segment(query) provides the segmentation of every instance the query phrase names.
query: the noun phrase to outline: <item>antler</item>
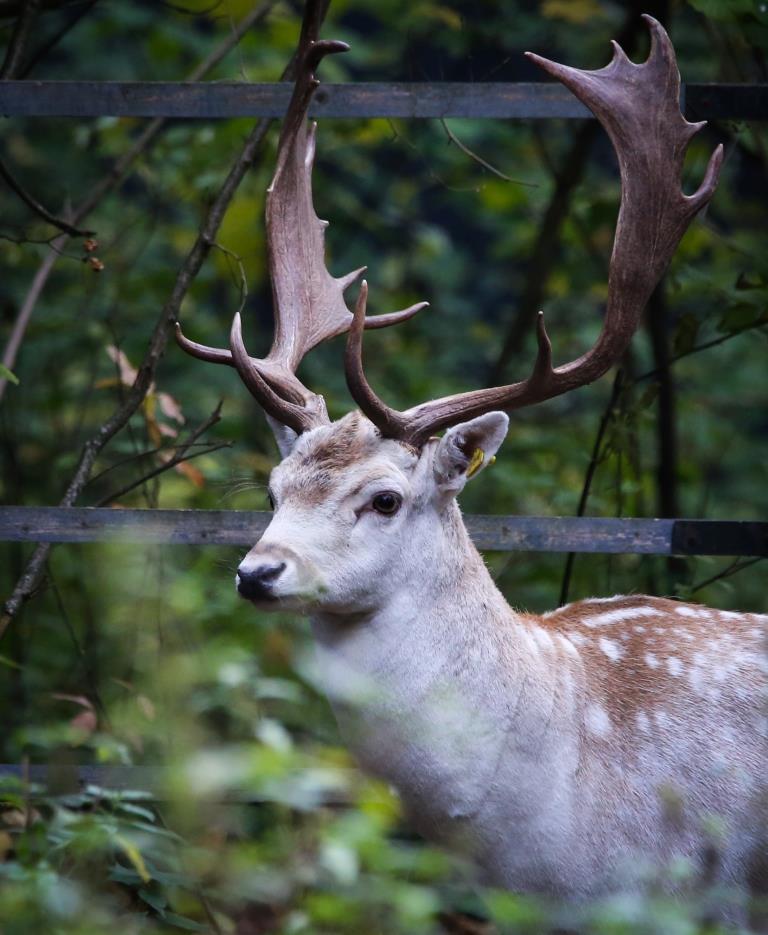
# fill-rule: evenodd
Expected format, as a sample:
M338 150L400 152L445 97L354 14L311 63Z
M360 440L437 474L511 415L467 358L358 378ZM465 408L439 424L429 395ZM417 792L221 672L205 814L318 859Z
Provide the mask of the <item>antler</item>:
M609 271L607 308L603 328L594 347L576 360L553 369L550 343L541 311L537 321L538 355L529 379L506 386L481 389L434 400L400 413L379 400L365 378L361 357L366 291L363 283L348 341L345 363L348 387L361 410L384 434L419 446L438 430L495 409L514 409L540 402L598 379L622 356L635 331L648 298L661 277L690 221L710 201L715 189L724 153L720 145L711 156L702 184L693 195L683 195L679 184L687 144L706 122L690 124L679 111L680 78L671 41L660 23L646 14L652 41L648 60L640 65L632 63L615 41L613 60L603 69L587 72L558 64L528 52L527 56L563 83L590 108L606 130L617 154L621 178L621 202Z
M363 273L364 267L339 278L332 277L325 266L324 233L327 223L316 216L312 198L312 169L314 160L316 124L306 121L308 106L319 83L314 73L324 56L348 50L346 42L317 40L320 2L308 0L297 57L297 77L279 140L276 170L267 194L266 217L269 265L274 303L275 333L272 347L265 359L250 358L243 340L240 314L235 314L230 335L230 349L216 349L188 340L176 323L176 340L187 353L204 360L234 366L247 387L269 415L300 433L329 421L323 398L311 392L294 374L304 355L322 341L348 331L354 318L343 300L343 291ZM386 327L408 319L428 303L419 303L401 311L367 318L360 327L373 328Z

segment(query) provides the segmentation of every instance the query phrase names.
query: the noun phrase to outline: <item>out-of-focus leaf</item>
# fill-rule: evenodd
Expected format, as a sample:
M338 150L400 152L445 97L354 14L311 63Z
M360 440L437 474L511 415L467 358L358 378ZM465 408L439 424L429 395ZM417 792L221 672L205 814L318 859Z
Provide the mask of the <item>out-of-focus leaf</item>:
M163 921L167 924L177 928L189 931L204 932L209 931L209 927L192 919L177 914L172 912L165 912L163 915Z
M683 354L691 350L695 346L699 328L699 321L696 316L690 313L686 313L679 319L673 338L673 349L676 355Z
M15 385L19 385L19 378L8 367L1 363L0 364L0 377L5 379L11 383Z
M121 835L115 835L115 841L121 848L133 866L140 879L145 883L149 883L151 879L142 855L138 848L133 842Z

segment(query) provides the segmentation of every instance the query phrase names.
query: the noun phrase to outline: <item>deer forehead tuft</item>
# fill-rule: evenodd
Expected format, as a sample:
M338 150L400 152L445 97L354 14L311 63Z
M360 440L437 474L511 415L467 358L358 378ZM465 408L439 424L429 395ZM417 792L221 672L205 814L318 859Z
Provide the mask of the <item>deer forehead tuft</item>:
M396 441L381 438L377 429L357 411L327 426L321 426L301 436L291 454L275 470L273 480L281 489L283 496L299 496L310 503L319 503L341 488L353 487L374 470L380 471L383 466L393 466L405 472L413 467L417 458L412 449Z

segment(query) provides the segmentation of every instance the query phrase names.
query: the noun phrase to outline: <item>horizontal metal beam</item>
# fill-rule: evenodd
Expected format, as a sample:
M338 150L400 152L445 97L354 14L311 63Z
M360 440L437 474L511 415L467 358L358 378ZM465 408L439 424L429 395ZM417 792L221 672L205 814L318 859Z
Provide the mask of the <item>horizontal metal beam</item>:
M692 555L768 555L768 522L750 522L656 519L632 519L469 515L464 518L477 548L493 551L520 551ZM226 545L251 546L260 536L270 521L271 513L251 511L185 510L157 510L0 506L0 541L78 543L110 541L196 545Z
M191 118L210 120L237 117L280 117L285 113L292 88L290 83L195 82L25 81L0 81L0 113L9 116L35 116L94 117L105 116ZM591 117L590 113L563 85L552 83L353 83L321 85L310 108L314 116L357 118L378 117L401 118L445 118L449 117L538 119ZM686 115L692 119L768 120L768 85L692 84L685 87L683 97Z

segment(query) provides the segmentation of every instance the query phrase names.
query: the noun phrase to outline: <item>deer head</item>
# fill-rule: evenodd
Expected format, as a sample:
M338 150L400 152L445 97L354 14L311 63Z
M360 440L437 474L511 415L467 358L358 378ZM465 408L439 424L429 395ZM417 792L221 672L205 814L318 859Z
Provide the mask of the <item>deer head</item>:
M347 50L345 43L319 40L314 5L309 2L299 47L296 84L280 137L276 171L267 196L266 218L275 321L274 343L265 359L252 358L244 346L239 313L233 318L229 350L208 348L186 339L177 325L178 344L195 357L232 366L269 417L284 461L273 471L270 487L276 513L264 536L241 563L236 584L241 595L263 606L357 613L388 599L419 576L450 574L440 557L461 534L455 498L466 482L488 464L507 433L508 411L537 403L595 381L617 362L628 347L646 303L692 218L707 204L714 191L722 159L722 147L714 151L701 186L692 196L681 193L680 178L687 143L704 124L689 124L679 111L679 76L670 39L657 21L646 15L652 42L648 60L638 66L615 44L611 63L598 71L579 71L528 53L530 58L572 90L592 111L605 128L617 153L621 178L621 201L608 279L608 298L603 328L594 346L579 358L555 367L542 312L537 323L538 353L529 377L511 385L475 390L426 402L400 413L386 405L369 385L363 369L362 344L364 329L393 325L412 317L426 302L388 315L366 316L367 284L362 281L353 313L345 306L344 291L361 276L363 268L335 279L324 266L324 223L315 216L310 188L316 129L306 121L307 109L318 83L314 73L323 56ZM348 332L345 365L348 387L360 410L331 424L322 398L300 383L295 371L304 355L321 341Z

